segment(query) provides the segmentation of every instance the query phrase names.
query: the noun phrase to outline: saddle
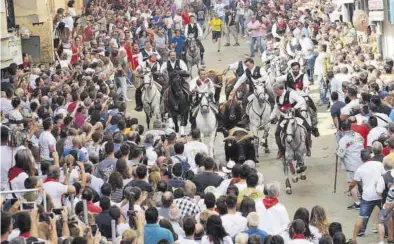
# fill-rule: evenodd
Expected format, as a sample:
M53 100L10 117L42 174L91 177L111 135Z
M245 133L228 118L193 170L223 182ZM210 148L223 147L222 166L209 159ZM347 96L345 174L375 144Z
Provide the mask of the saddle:
M235 127L229 130L229 136L224 139L224 141L226 141L230 139L237 141L235 142L240 142L249 138L254 138L254 136L252 133L245 129L240 127Z

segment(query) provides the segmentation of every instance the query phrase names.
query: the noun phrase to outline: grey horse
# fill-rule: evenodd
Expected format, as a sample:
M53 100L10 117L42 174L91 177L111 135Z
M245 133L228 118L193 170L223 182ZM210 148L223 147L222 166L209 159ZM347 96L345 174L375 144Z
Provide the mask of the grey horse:
M285 149L285 154L283 158L282 156L282 161L284 169L284 173L286 180L286 194L292 194L290 179L290 174L292 175L292 179L293 183L298 182L298 175L301 174L300 180L305 180L306 178L305 172L307 167L305 166L304 156L306 152L306 129L301 125L302 123L301 119L295 117L293 112L290 110L286 115L280 126L284 127L281 138Z
M201 51L194 37L188 37L188 43L185 54L188 68L191 76L192 74L192 70L193 66L197 65L198 70L200 67L201 61L201 57L200 55Z

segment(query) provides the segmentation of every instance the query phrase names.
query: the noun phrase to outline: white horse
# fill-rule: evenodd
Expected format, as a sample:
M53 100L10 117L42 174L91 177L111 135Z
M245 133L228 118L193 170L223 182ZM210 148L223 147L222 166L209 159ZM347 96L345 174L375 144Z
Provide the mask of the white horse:
M186 50L186 57L187 65L189 70L190 76L192 76L192 72L193 66L197 65L197 69L201 68L200 67L201 61L201 57L200 55L201 51L194 37L188 37L188 40Z
M269 119L271 111L271 106L268 100L268 96L266 92L266 89L264 84L261 83L254 86L254 93L248 98L249 102L246 109L246 112L249 117L250 126L249 126L251 131L256 138L254 141L255 143L255 147L256 157L258 157L259 138L262 138L265 142L260 144L265 147L265 153L270 153L268 146L267 140L269 132L270 127L269 126ZM264 135L262 137L259 135L262 130Z
M160 85L156 83L153 79L152 74L149 70L145 70L143 76L143 85L142 100L144 111L146 115L146 119L148 130L150 127L150 122L151 118L153 118L157 120L160 120L161 116L160 108L161 94L160 89L161 89Z
M197 108L196 109L196 126L201 132L201 137L203 141L205 138L209 138L208 144L209 148L209 156L213 158L214 149L213 149L216 132L218 124L215 113L217 112L217 109L209 97L208 93L200 93L198 95L200 100Z
M286 194L292 194L290 179L289 178L291 172L293 184L294 183L298 182L298 175L301 174L301 180L305 180L306 178L305 172L307 167L304 160L304 156L306 152L306 129L302 125L302 119L296 118L290 109L286 114L285 118L279 126L282 126L284 129L281 134L282 142L284 146L285 150L285 154L282 158L283 167L286 180Z

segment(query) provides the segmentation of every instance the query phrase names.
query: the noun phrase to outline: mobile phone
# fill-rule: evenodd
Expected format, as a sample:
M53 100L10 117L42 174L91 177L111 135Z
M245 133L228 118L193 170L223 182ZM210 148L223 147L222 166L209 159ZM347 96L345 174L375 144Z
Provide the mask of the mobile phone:
M35 241L33 242L31 243L33 244L45 244L45 241Z
M19 210L31 210L36 208L36 202L24 202L26 203L22 203L20 208L22 208Z
M11 206L12 205L13 205L20 199L16 198L14 198L10 199Z
M90 225L91 231L93 236L95 236L98 228L97 225Z
M53 211L52 212L56 215L61 215L63 210L62 208L55 208L51 210Z
M39 222L49 222L51 218L54 218L54 214L52 213L41 213L39 216Z

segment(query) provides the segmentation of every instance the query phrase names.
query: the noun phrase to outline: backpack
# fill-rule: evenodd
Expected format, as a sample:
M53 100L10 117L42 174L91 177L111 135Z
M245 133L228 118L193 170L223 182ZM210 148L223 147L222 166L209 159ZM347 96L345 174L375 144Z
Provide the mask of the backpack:
M188 163L188 159L186 156L186 160L182 160L180 157L175 155L174 157L177 158L180 163L182 167L183 174L184 176L186 172L190 170L190 164Z
M11 128L9 134L10 132L9 146L14 147L18 147L23 145L27 138L27 135L23 129L15 127L17 128Z

